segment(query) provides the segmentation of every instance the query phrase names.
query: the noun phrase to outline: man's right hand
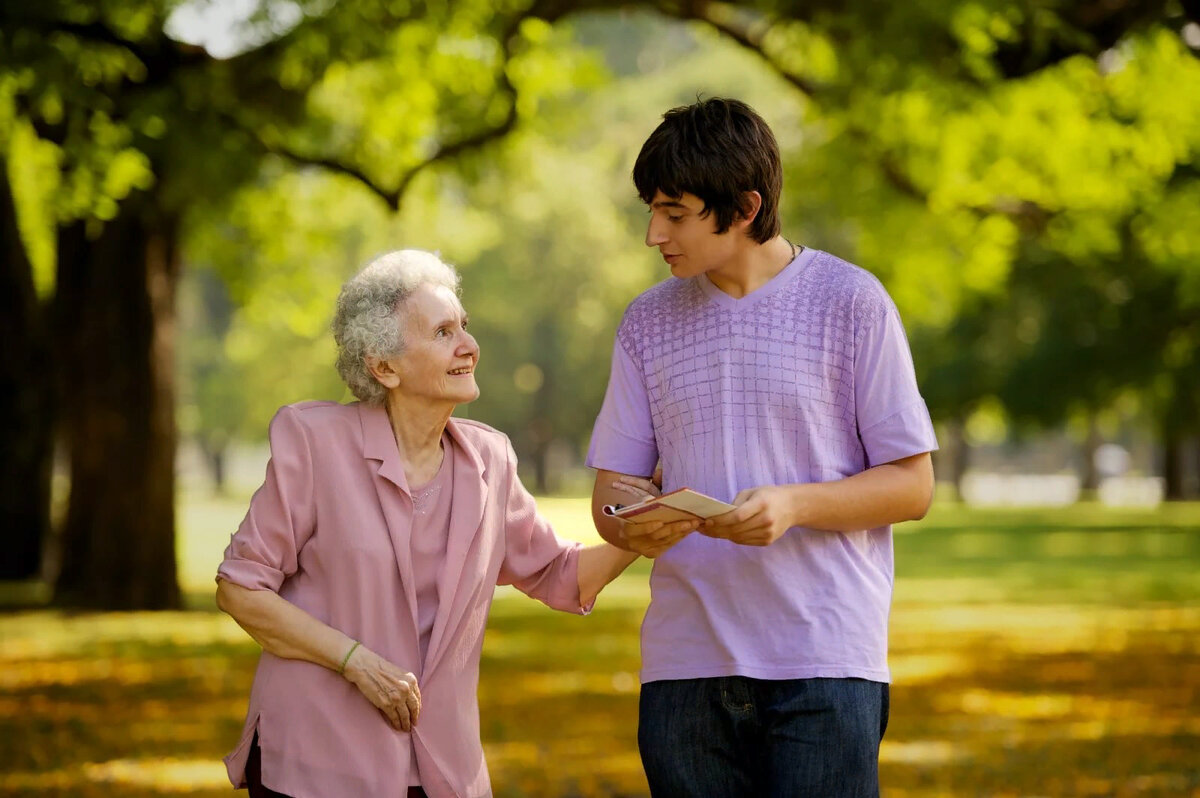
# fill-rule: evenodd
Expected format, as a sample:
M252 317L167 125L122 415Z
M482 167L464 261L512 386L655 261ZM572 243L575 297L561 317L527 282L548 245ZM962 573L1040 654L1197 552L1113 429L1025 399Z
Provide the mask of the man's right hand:
M618 525L618 533L622 547L651 559L656 558L680 541L684 537L699 528L700 520L687 520L668 523L660 522L632 523L618 518L613 519Z
M661 493L661 475L657 470L653 476L639 476L604 470L598 470L592 498L592 513L596 527L602 538L613 545L649 558L656 558L684 537L700 527L701 519L667 523L659 522L634 523L603 513L604 505L632 504Z

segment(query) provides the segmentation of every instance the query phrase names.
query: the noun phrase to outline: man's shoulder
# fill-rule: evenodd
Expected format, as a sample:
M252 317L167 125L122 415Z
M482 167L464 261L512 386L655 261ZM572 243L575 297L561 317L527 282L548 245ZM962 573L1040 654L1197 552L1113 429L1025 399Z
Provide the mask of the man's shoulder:
M628 304L626 315L644 313L660 312L692 297L693 289L692 280L670 277L665 280L652 286L644 291Z
M868 270L828 252L819 251L805 275L805 291L820 294L823 302L846 306L866 315L874 315L890 307L893 303L887 291L877 276Z
M645 332L651 327L657 330L674 319L686 317L702 299L702 294L690 279L680 279L672 277L647 289L630 302L625 311L620 324L619 334L623 336L634 335Z

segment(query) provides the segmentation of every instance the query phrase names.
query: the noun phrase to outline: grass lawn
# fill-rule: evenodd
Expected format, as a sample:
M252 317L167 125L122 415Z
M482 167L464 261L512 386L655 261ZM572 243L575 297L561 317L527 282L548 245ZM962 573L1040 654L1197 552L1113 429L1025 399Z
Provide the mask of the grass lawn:
M972 510L938 505L925 521L896 529L897 587L892 619L893 715L881 755L885 796L1200 796L1200 538L1200 504L1145 511L1118 511L1087 505L1061 510ZM0 796L228 796L220 758L237 740L257 651L231 620L211 610L212 573L246 503L243 497L229 500L187 499L181 505L180 574L194 611L176 613L76 615L42 611L0 613ZM638 796L647 794L636 751L638 628L647 597L648 564L639 563L607 590L588 619L553 613L508 590L499 591L489 623L480 689L483 736L497 796ZM593 540L584 500L548 499L540 505L565 535Z

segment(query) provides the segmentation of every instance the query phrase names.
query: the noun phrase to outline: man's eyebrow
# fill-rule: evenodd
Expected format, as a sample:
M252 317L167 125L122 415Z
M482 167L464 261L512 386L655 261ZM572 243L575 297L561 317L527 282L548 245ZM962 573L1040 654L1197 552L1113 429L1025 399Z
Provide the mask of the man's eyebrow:
M687 206L678 201L672 200L662 200L651 203L651 208L678 208L688 210Z

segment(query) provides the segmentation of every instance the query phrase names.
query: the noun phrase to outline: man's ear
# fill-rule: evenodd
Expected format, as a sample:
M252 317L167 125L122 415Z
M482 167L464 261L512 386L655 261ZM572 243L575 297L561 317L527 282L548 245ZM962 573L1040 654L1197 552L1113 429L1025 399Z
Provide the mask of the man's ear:
M762 206L762 199L761 194L755 190L742 193L739 205L739 219L735 220L734 224L744 229L750 226L754 221Z
M388 389L392 389L398 387L400 383L400 379L398 374L393 366L391 361L372 356L365 357L365 364L368 370L382 386Z

